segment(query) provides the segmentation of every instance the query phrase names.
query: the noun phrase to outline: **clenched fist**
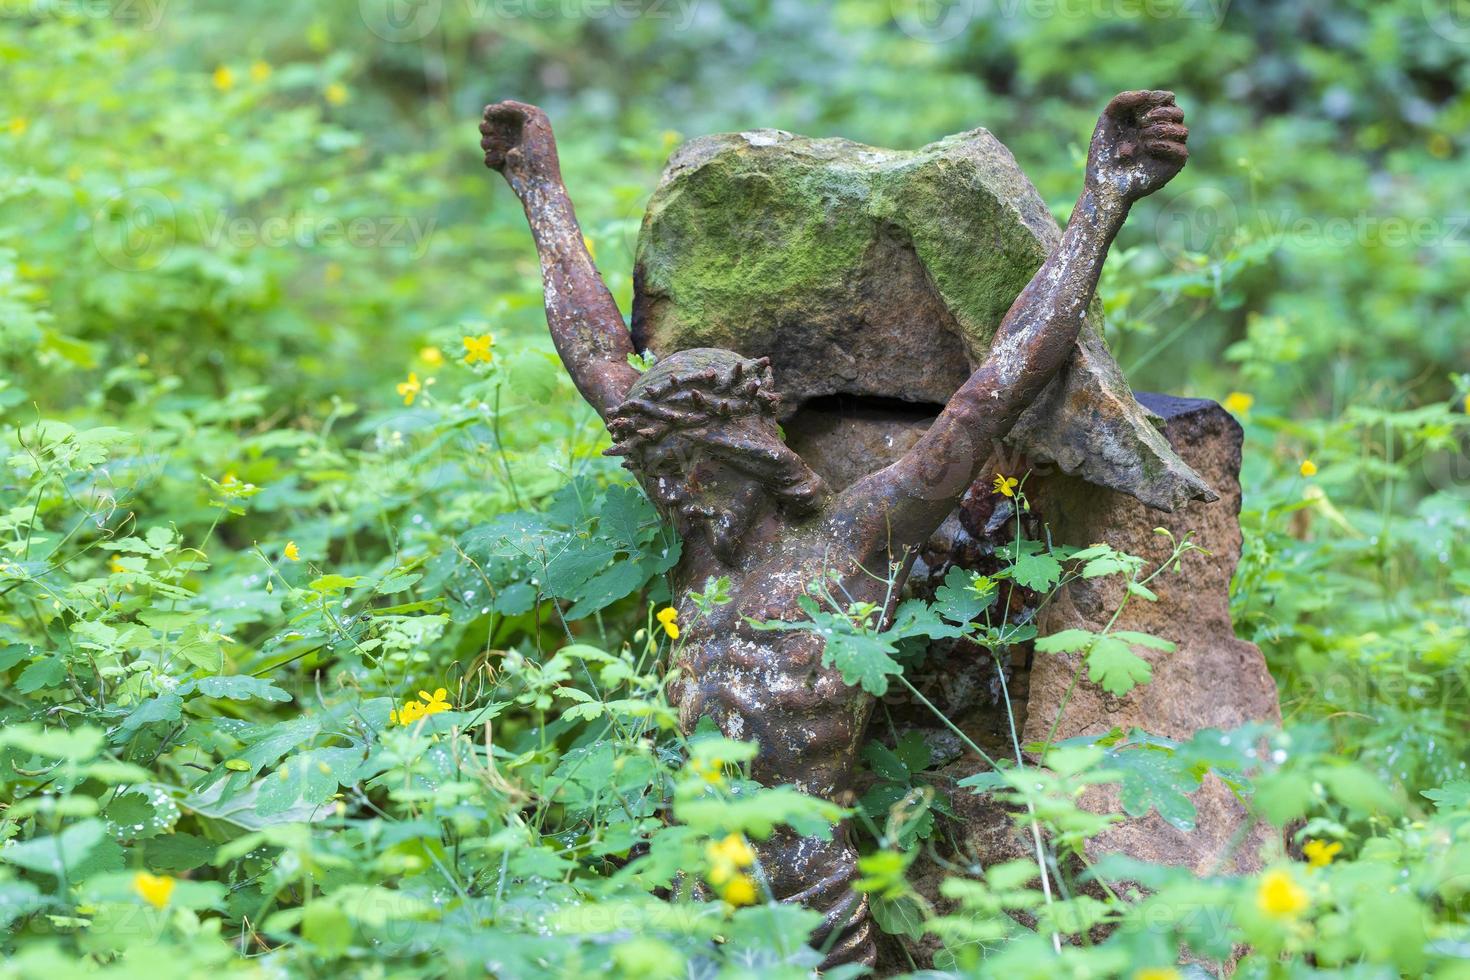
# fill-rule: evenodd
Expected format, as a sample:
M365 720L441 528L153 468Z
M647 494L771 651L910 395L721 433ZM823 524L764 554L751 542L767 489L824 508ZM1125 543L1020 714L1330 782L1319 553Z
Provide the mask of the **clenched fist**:
M535 176L556 174L558 167L554 138L546 114L538 107L514 101L503 101L486 107L479 129L482 135L481 145L487 167L507 175Z
M1114 97L1101 115L1090 144L1086 178L1088 186L1108 200L1129 204L1160 189L1182 169L1188 157L1187 142L1188 130L1183 123L1184 113L1175 103L1174 93L1167 91L1128 91Z

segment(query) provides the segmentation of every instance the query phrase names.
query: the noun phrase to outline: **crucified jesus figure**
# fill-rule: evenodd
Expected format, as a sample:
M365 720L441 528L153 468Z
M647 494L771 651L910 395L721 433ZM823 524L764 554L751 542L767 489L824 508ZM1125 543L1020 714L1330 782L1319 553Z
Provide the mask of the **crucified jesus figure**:
M987 356L907 455L837 493L782 441L776 423L779 398L768 359L749 359L726 349L693 349L669 353L643 374L628 363L633 347L625 322L590 257L561 176L551 126L540 108L510 101L487 106L480 129L486 165L502 174L523 205L540 258L548 323L556 347L581 393L605 421L615 443L607 453L622 457L657 508L684 537L683 556L671 575L678 596L714 577L728 577L732 601L697 619L687 598L674 697L687 732L707 714L728 737L758 742L753 777L836 800L844 795L874 699L822 663L823 640L811 631L756 631L749 622L802 620L799 600L818 579L851 602L893 606L917 551L953 509L998 441L1067 361L1083 323L1107 253L1133 202L1163 187L1187 161L1187 130L1170 91L1129 91L1110 100L1090 141L1084 186L1059 244L1008 309ZM875 962L875 936L864 898L851 892L858 855L844 831L826 841L781 832L758 848L765 879L776 899L808 905L826 917L813 942L829 950L825 965Z

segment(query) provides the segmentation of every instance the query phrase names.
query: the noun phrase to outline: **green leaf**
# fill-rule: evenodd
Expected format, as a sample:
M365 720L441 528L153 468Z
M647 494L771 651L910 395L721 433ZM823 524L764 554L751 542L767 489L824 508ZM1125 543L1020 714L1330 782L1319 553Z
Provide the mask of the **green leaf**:
M1176 648L1176 644L1168 640L1141 632L1120 630L1113 632L1109 635L1132 645L1142 646L1151 649L1167 652L1173 652Z
M36 651L30 645L16 643L0 648L0 671L9 670L22 660Z
M816 836L830 840L832 827L846 814L843 808L831 802L802 794L791 785L771 788L757 787L753 793L743 793L738 797L714 798L707 797L678 803L675 809L680 820L691 827L711 834L743 831L755 838L763 840L779 825L789 825L803 836Z
M396 594L407 590L423 578L422 572L396 572L382 579L374 589L374 594L387 595Z
M1360 765L1353 762L1323 768L1319 773L1320 778L1336 798L1362 815L1385 814L1396 815L1402 810L1398 801L1382 780Z
M1125 695L1138 685L1151 680L1151 667L1147 661L1132 652L1127 644L1109 635L1097 638L1087 657L1089 680L1116 696Z
M1060 580L1062 565L1051 555L1044 552L1020 557L1009 568L1010 575L1015 582L1025 588L1038 592L1047 592Z
M334 574L328 574L312 581L308 587L311 591L324 595L341 593L348 589L356 586L361 580L360 575L351 577Z
M133 792L118 796L107 806L102 815L118 827L118 836L125 839L139 839L155 836L163 830L162 825L157 820L157 814L150 798L143 793Z
M1125 573L1130 574L1142 566L1141 560L1109 549L1109 553L1099 557L1093 558L1085 563L1081 574L1084 579L1091 579L1114 574Z
M1439 810L1470 809L1470 780L1455 780L1445 784L1439 788L1421 791L1421 795L1433 801Z
M245 675L213 676L189 680L180 685L178 693L186 695L194 691L211 698L225 698L242 701L255 699L282 703L291 701L291 695L275 686L268 679Z
M1131 594L1135 596L1151 602L1156 602L1158 598L1157 594L1145 586L1135 581L1130 581L1127 585L1127 591Z
M896 610L890 627L880 635L891 641L921 637L926 637L934 639L960 637L966 633L962 627L943 622L935 609L918 599L910 599L901 603Z
M185 833L175 833L150 839L144 847L145 865L155 872L175 873L192 870L209 862L215 853L216 845L206 839Z
M66 677L65 661L60 655L49 655L28 665L16 680L15 687L19 693L30 694L42 689L59 685Z
M0 860L30 870L60 877L63 871L71 872L80 867L105 836L105 824L100 819L87 819L71 825L57 835L37 837L0 848Z
M1176 759L1172 752L1156 748L1132 746L1109 752L1105 758L1105 767L1122 773L1120 787L1121 803L1125 812L1134 817L1143 817L1153 808L1166 821L1180 830L1194 830L1197 812L1188 795L1200 787L1200 779L1186 762Z
M541 404L547 403L558 390L564 371L560 363L543 352L532 349L525 349L505 359L510 390L534 402Z
M93 758L102 748L106 740L101 729L85 725L72 729L45 727L35 723L0 726L0 746L8 745L42 756L78 762Z
M363 751L356 748L345 747L308 750L291 757L274 772L263 778L258 798L258 813L264 817L283 813L297 805L317 806L324 803L336 792L339 785L349 785L355 781L363 760Z
M995 590L993 585L987 590L977 593L972 586L975 580L980 577L956 565L951 567L945 576L944 583L935 592L935 608L944 618L957 623L967 623L980 617L995 599Z
M16 880L12 881L0 881L0 929L8 929L11 923L35 909L43 908L47 902L36 885L27 881Z
M1092 645L1098 635L1090 631L1076 628L1063 630L1051 635L1037 639L1034 649L1042 653L1065 653L1085 651Z
M117 734L124 739L148 724L172 722L179 720L182 710L182 698L177 692L170 692L142 702L133 709L120 725Z
M351 942L353 934L353 925L345 912L330 901L318 900L306 906L303 911L301 923L302 937L315 947L316 954L328 959L333 959L344 953Z
M887 676L901 673L901 667L893 657L895 647L875 634L855 632L851 630L835 629L825 636L826 643L822 658L822 664L835 667L848 685L858 684L869 693L879 697L887 693L888 686Z

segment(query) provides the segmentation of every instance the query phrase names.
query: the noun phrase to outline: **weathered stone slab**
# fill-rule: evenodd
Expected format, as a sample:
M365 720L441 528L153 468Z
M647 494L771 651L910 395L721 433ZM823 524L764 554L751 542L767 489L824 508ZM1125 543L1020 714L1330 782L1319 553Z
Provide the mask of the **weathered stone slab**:
M1058 226L1008 150L983 128L909 152L875 148L841 139L810 139L771 129L703 137L686 144L672 157L648 206L637 247L633 325L637 346L664 353L694 347L721 347L772 360L791 420L809 400L838 395L895 399L939 409L983 357L1004 314L1060 238ZM1022 453L1169 511L1191 498L1211 498L1209 486L1175 455L1131 392L1099 336L1100 314L1095 303L1072 360L1015 428L1011 441Z
M1253 721L1281 724L1277 691L1259 648L1236 637L1229 612L1229 585L1241 553L1239 474L1243 434L1239 424L1215 401L1142 395L1140 401L1164 419L1164 433L1181 456L1222 494L1219 502L1189 505L1179 512L1162 517L1121 494L1101 491L1074 478L1058 476L1037 483L1033 496L1059 542L1078 545L1101 541L1157 564L1171 552L1168 540L1152 529L1162 526L1181 538L1187 533L1209 554L1191 553L1182 559L1182 573L1155 580L1159 602L1130 602L1114 628L1146 632L1177 643L1174 652L1138 651L1152 663L1152 681L1117 699L1082 677L1060 717L1056 739L1136 727L1174 740L1186 740L1203 728L1231 729ZM1199 812L1195 830L1180 831L1154 814L1118 824L1089 842L1090 857L1116 851L1147 860L1190 867L1197 872L1247 872L1259 869L1259 846L1269 829L1257 826L1242 842L1234 839L1247 818L1245 809L1222 782L1211 774L1192 798ZM1042 636L1075 627L1097 630L1105 626L1122 597L1123 586L1112 578L1076 581L1040 612L1038 623ZM1043 740L1075 672L1077 655L1036 657L1031 671L1023 740ZM1105 792L1083 797L1082 805L1100 812L1117 812L1118 801Z
M1182 741L1204 728L1232 729L1253 720L1281 724L1276 687L1258 647L1236 638L1229 611L1229 585L1241 552L1239 473L1243 435L1240 425L1216 402L1140 393L1139 402L1162 419L1162 431L1181 458L1222 494L1217 502L1192 502L1173 514L1161 515L1122 493L1102 490L1074 476L1034 473L1026 487L1038 520L1045 520L1055 542L1078 546L1100 541L1157 563L1170 554L1168 541L1152 529L1163 526L1180 538L1187 533L1210 554L1185 555L1182 573L1155 581L1159 602L1130 602L1114 628L1148 632L1178 644L1172 653L1137 650L1150 661L1154 678L1125 697L1113 697L1081 676L1057 727L1055 740L1132 728ZM1181 831L1152 812L1144 818L1128 818L1087 842L1090 861L1112 852L1191 869L1196 873L1250 873L1261 868L1261 848L1271 828L1249 824L1248 812L1221 781L1211 773L1191 798L1198 811L1194 830ZM961 851L987 865L1031 856L1031 840L1012 812L987 796L956 789L949 829ZM1077 655L1032 655L1030 672L1012 674L1009 690L1025 744L1044 741L1077 668ZM1123 595L1114 578L1076 581L1037 615L1043 636L1068 628L1102 629ZM1004 720L1005 705L983 697L950 710L973 739L997 753L1009 751L993 737ZM924 858L915 865L916 887L942 909L950 906L936 892L945 870ZM1103 787L1086 792L1079 803L1096 813L1121 813L1115 788ZM943 775L956 780L974 774L983 764L969 755L944 768ZM967 553L985 541L962 533L948 560L968 567ZM904 944L914 960L926 965L938 945L929 940ZM895 965L906 961L891 943L884 955Z

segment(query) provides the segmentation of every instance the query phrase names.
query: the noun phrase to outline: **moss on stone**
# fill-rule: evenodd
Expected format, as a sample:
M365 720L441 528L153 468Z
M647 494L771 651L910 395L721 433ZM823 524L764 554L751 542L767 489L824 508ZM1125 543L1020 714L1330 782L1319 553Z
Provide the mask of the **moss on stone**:
M879 149L840 139L813 139L763 130L695 139L674 154L648 207L637 246L633 329L639 346L663 352L694 347L720 347L772 359L778 384L793 407L812 397L840 393L943 403L984 355L1005 312L1061 237L1055 221L1008 151L984 129L952 136L912 152ZM1057 462L1073 460L1083 476L1170 508L1204 488L1150 426L1095 331L1101 320L1095 304L1088 325L1090 357L1075 360L1058 406L1107 406L1109 415L1029 420L1017 447Z

